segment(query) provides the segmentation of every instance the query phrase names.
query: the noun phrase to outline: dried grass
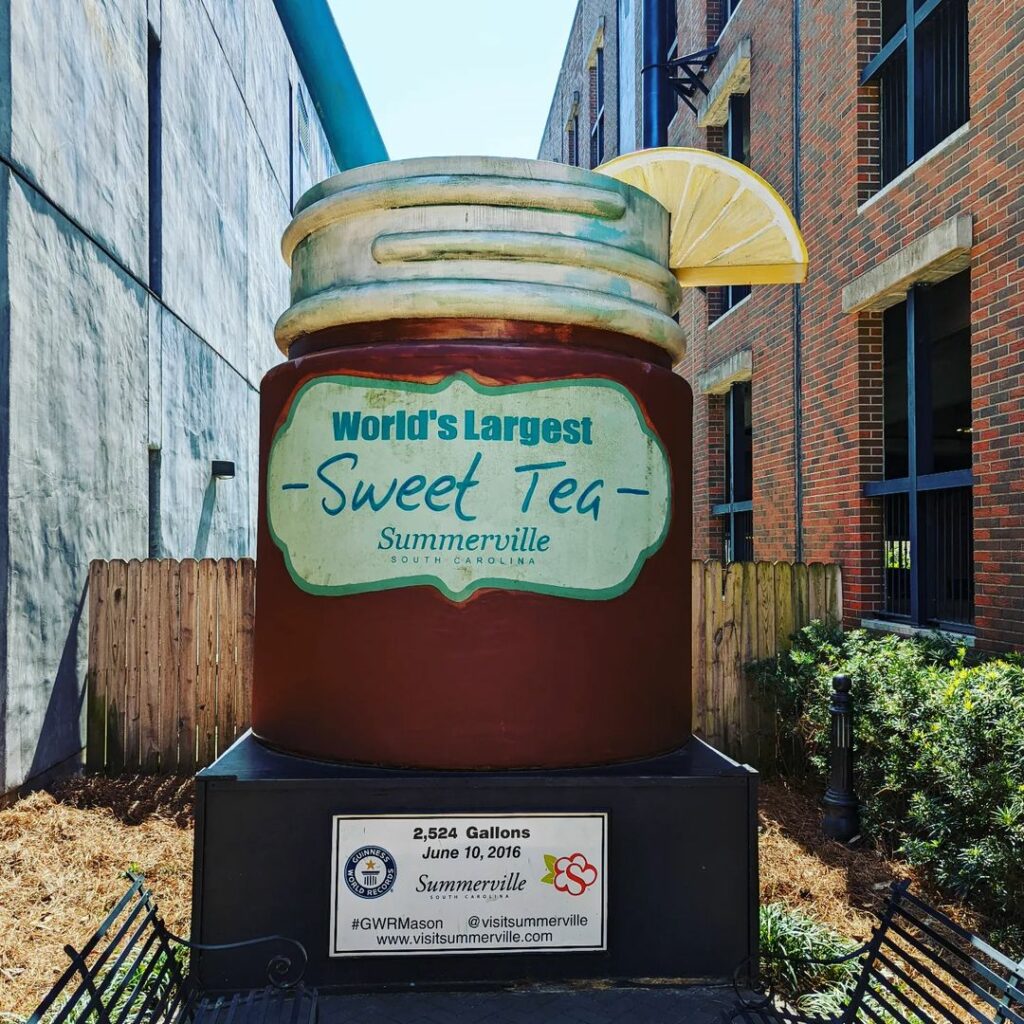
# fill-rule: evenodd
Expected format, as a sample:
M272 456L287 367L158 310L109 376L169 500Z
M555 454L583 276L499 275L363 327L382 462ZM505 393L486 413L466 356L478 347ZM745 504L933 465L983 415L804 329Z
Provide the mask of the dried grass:
M61 785L58 798L44 792L35 793L0 812L0 1016L19 1020L30 1013L67 965L64 943L83 944L128 885L123 873L132 865L148 878L168 926L180 935L189 925L193 841L189 814L181 811L191 805L191 784L176 780L117 780L79 778Z

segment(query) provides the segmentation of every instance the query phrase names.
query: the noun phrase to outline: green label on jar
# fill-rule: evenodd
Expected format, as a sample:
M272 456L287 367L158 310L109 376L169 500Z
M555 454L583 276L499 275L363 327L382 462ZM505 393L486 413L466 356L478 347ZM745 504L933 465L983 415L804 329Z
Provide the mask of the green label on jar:
M492 387L460 373L432 384L339 375L314 378L299 389L271 446L267 474L269 528L294 581L302 590L319 595L338 595L412 586L431 585L456 602L483 588L521 590L591 600L610 599L628 590L646 561L662 544L670 521L670 471L665 452L631 393L616 382L599 377Z

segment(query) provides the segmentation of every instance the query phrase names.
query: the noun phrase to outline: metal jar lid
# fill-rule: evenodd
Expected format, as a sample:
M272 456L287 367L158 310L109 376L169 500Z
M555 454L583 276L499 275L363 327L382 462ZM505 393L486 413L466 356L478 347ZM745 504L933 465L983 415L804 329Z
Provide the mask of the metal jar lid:
M282 252L291 269L291 306L276 323L276 341L286 355L296 339L338 325L413 318L510 319L576 325L617 332L659 346L678 360L685 350L685 334L672 317L680 302L680 288L668 267L669 214L660 204L639 190L598 173L554 163L505 158L445 157L379 163L346 171L315 186L303 195L282 241Z

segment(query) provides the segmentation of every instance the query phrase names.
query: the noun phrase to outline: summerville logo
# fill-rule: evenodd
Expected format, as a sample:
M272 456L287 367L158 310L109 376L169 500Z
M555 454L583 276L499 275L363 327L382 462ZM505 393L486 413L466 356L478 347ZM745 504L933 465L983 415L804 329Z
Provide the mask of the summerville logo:
M493 387L461 374L431 384L341 376L315 378L298 389L271 447L267 476L268 524L296 585L310 593L330 595L417 585L431 585L453 600L463 600L482 587L528 590L590 599L611 599L629 588L648 557L661 545L669 526L671 485L667 457L631 392L602 377Z
M598 880L598 869L590 863L584 854L577 852L566 856L557 857L545 853L544 858L547 873L541 878L541 882L553 885L555 889L571 896L580 896Z

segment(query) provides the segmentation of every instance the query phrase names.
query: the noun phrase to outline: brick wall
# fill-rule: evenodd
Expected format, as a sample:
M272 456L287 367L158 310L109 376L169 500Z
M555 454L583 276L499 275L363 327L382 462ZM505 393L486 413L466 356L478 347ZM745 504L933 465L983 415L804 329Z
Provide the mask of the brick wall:
M755 558L837 561L843 565L847 625L878 614L882 590L881 501L863 497L864 485L881 479L883 448L882 316L878 313L844 314L841 289L939 224L962 212L974 218L974 241L971 253L973 470L976 630L981 648L1024 647L1024 242L1024 106L1018 99L1024 77L1024 7L1016 0L971 0L969 8L970 124L879 193L879 98L875 85L859 86L860 72L881 44L880 0L800 0L800 215L812 266L804 287L755 287L749 299L708 325L715 290L687 292L680 313L690 347L678 370L694 384L694 555L700 558L719 554L721 531L709 513L723 497L723 399L699 392L698 377L737 351L751 350L752 366ZM751 39L751 165L794 205L794 0L745 1L723 29L721 0L678 0L679 51L690 52L717 41L721 50L706 79L712 86L740 39ZM669 129L669 144L721 149L721 129L704 129L682 104ZM799 299L799 386L795 342Z
M1015 0L973 0L969 7L971 126L865 205L857 206L877 185L870 126L877 117L877 98L858 86L856 72L879 45L878 2L860 0L853 18L847 1L805 5L804 178L806 190L803 223L815 269L805 290L805 416L807 549L811 557L840 560L851 567L845 576L853 614L870 611L876 598L878 503L859 497L863 483L880 477L880 327L877 314L842 315L837 289L954 214L969 213L974 219L971 278L972 304L972 389L975 546L976 626L982 646L1024 646L1024 453L1020 444L1024 417L1024 292L1020 270L1024 249L1018 237L1024 209L1024 109L1017 99L1024 74L1024 9ZM856 512L854 530L833 513L842 508ZM844 393L838 403L828 399L828 383L838 384Z
M793 358L792 337L794 291L784 287L760 287L726 315L719 317L721 294L717 288L686 293L680 317L689 334L688 353L678 370L692 382L695 392L694 421L695 470L694 509L695 557L720 557L722 528L710 515L711 506L723 500L725 461L721 452L724 403L719 397L700 393L697 377L738 350L752 350L752 411L754 479L754 554L757 559L793 559L796 555L794 512ZM716 0L683 0L679 5L680 53L694 52L718 40L721 51L705 80L710 88L741 38L751 37L751 166L778 189L787 202L792 202L791 59L791 21L789 3L742 3L719 37L721 14ZM669 128L669 144L724 150L722 128L700 128L692 112L682 103Z
M579 94L579 154L581 167L591 167L591 150L590 133L596 111L596 76L592 71L594 43L603 29L605 87L604 144L604 161L617 154L618 126L618 82L617 9L616 0L579 0L538 153L538 159L569 162L566 133L566 126L572 114L575 93Z
M753 353L754 483L755 554L759 558L801 557L843 563L848 625L876 614L881 598L881 501L863 497L864 484L882 477L882 327L879 313L843 314L841 288L955 213L972 213L976 230L972 258L972 341L976 626L982 647L1024 646L1024 454L1020 444L1024 410L1024 347L1020 335L1024 313L1019 226L1024 214L1024 110L1016 100L1023 74L1024 9L1013 3L977 0L970 7L971 127L879 195L877 88L858 84L861 70L881 44L879 0L826 0L801 6L801 221L810 252L811 274L801 293L801 390L802 551L795 550L794 295L790 289L755 288L749 301L706 328L708 296L693 292L683 310L692 341L681 371L691 379L739 348ZM787 4L742 4L718 40L722 50L707 80L711 84L741 36L751 38L751 165L793 202L793 115L792 4ZM715 533L705 527L720 465L712 440L718 400L697 395L694 445L709 453L695 487L696 555L710 554ZM717 3L682 0L680 17L694 49L714 33ZM671 143L719 148L717 135L701 131L685 109L672 122Z

